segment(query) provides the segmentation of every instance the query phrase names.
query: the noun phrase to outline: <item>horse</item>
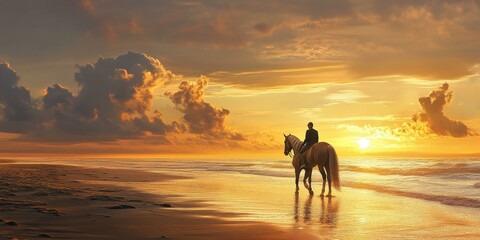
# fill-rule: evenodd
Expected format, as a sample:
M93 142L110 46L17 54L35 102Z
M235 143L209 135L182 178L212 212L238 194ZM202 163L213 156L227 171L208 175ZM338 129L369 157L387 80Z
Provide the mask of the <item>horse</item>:
M304 185L309 191L310 195L314 194L311 183L311 177L313 168L318 165L318 167L323 179L322 192L320 196L323 196L325 192L325 188L326 180L328 180L328 186L329 190L327 196L331 198L331 184L332 180L335 188L340 191L340 185L339 170L338 157L334 148L328 142L318 142L313 145L307 150L305 158L306 162L305 167L305 173L303 181ZM292 164L295 169L295 175L296 193L299 193L299 188L298 183L301 170L300 165L300 154L297 154L300 150L303 144L303 142L293 135L289 134L288 136L284 134L285 139L284 153L287 157L293 149L294 156L293 154ZM307 177L308 179L308 186L307 183Z

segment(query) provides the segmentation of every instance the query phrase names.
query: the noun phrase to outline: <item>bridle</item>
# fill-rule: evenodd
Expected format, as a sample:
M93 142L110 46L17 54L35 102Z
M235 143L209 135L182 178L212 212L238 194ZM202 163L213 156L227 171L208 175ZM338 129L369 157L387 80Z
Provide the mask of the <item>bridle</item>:
M293 147L289 141L289 145L290 145L292 149L288 152L288 157L289 155L292 159L293 158L293 154L292 153ZM288 135L285 139L284 145L285 144L286 144L288 140Z

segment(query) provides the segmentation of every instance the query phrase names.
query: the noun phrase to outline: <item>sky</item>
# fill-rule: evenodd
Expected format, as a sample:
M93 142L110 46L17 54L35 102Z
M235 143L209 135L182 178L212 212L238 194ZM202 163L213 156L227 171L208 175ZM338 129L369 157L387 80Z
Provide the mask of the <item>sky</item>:
M233 1L89 0L64 1L60 0L3 0L0 6L0 154L13 156L30 155L187 156L227 155L232 156L268 156L283 157L284 134L294 134L303 140L308 121L313 122L320 135L320 141L326 141L336 148L340 156L441 157L480 156L480 18L480 0L421 1L365 0Z

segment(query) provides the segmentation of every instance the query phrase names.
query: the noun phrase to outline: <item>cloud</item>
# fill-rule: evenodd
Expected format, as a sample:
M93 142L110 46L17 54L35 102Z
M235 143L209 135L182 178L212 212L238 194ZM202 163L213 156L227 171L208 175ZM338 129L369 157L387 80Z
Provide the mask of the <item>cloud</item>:
M114 58L100 58L96 63L78 66L78 71L75 75L75 80L81 88L76 97L66 89L58 85L47 88L45 96L43 96L44 110L49 112L51 129L46 130L50 133L54 130L63 133L90 136L109 136L113 138L131 138L154 134L164 134L171 131L175 131L179 125L174 122L170 124L164 122L161 118L161 114L157 111L152 112L153 98L153 90L176 78L175 74L168 70L156 59L141 53L129 52ZM40 132L44 134L45 130Z
M456 120L452 120L445 116L444 111L446 104L450 102L452 98L452 91L448 91L449 87L448 83L444 83L439 89L432 91L427 97L423 97L419 98L419 102L423 109L423 112L414 115L413 120L427 123L429 127L432 132L438 135L458 137L464 137L477 135L473 130L468 128L465 124L461 122Z
M25 88L18 85L19 78L14 70L10 66L7 62L0 64L0 130L6 132L11 132L15 133L27 131L33 126L32 120L37 116L37 112L34 106L34 104L29 91Z
M339 92L330 94L330 95L325 96L325 100L326 99L333 101L339 102L354 103L361 99L367 98L369 97L362 92L357 90L340 90Z
M255 30L260 33L266 35L270 35L272 34L274 30L274 26L270 24L263 22L259 22L253 26L254 30Z
M413 115L411 122L402 122L400 126L395 127L391 127L367 125L361 126L349 124L340 124L338 128L369 135L375 138L382 139L400 141L408 141L435 136L446 136L459 137L478 136L478 134L473 130L460 121L450 119L445 115L444 111L446 104L450 102L452 98L452 91L449 91L449 86L446 82L436 90L432 91L428 96L419 98L419 102L422 107L423 111L417 114Z
M72 93L67 89L58 84L54 84L52 87L48 87L45 91L45 94L42 99L43 101L43 105L45 109L50 109L56 107L60 105L63 106L66 104L70 103L74 97Z
M225 124L226 117L230 114L230 110L223 108L216 108L212 105L204 100L205 89L208 83L208 78L204 76L201 76L196 83L190 83L185 81L180 84L176 93L169 92L165 93L172 101L175 105L177 109L184 113L183 119L187 124L190 132L199 134L203 134L217 138L226 138L234 140L244 140L245 138L242 134L230 131L231 130L226 129Z
M171 65L189 77L216 72L260 72L266 69L289 69L330 65L341 65L346 67L341 71L318 71L314 75L309 71L298 74L277 73L273 76L269 75L255 74L221 78L224 83L247 88L286 86L319 82L339 82L356 81L364 77L390 75L416 76L425 79L452 79L470 74L469 69L480 61L477 28L480 23L478 1L471 0L445 1L438 0L412 1L374 0L370 1L328 0L274 1L154 1L144 0L132 1L118 0L113 4L109 1L91 1L25 0L21 1L3 1L0 8L0 14L5 21L0 21L0 28L4 33L0 39L0 44L3 48L2 54L11 61L35 67L25 73L24 78L31 78L46 75L48 64L72 62L72 55L77 59L86 59L91 55L100 52L117 52L132 47L162 52ZM62 78L66 80L70 71L62 71ZM208 62L204 60L206 54L210 57Z
M423 124L419 123L402 122L401 126L396 127L374 126L369 124L362 126L355 125L351 124L340 124L336 127L340 129L345 129L352 132L357 132L376 139L380 139L396 141L413 141L420 138L425 138L431 135L429 128Z
M224 108L216 108L203 99L208 79L202 76L196 83L181 82L178 92L166 94L183 114L183 123L173 121L169 123L164 121L160 112L153 108L154 89L176 81L179 77L163 66L159 60L142 53L130 52L113 58L101 57L94 63L77 66L78 70L75 74L75 80L79 87L79 92L75 94L58 83L44 89L41 97L33 100L28 89L17 85L19 78L13 69L7 64L0 64L0 132L22 133L21 139L29 141L60 141L89 142L108 141L126 139L142 139L153 144L172 144L167 134L172 133L187 133L190 138L200 135L207 141L230 140L232 145L234 141L246 139L242 134L228 130L225 125L225 121L230 111Z
M160 111L152 109L154 88L160 87L178 77L168 70L156 59L141 53L129 52L114 58L100 58L96 63L78 66L78 71L75 75L75 81L79 84L80 89L77 95L58 84L44 89L43 96L39 99L38 104L31 98L30 93L26 88L17 86L19 78L8 64L0 64L0 94L1 116L0 127L2 131L24 133L23 139L50 140L65 139L65 135L73 135L72 141L108 140L138 138L153 135L163 135L168 132L182 130L183 126L175 122L167 123L162 120Z
M94 64L90 64L83 66L79 66L79 72L75 74L75 79L81 88L75 103L75 109L76 113L85 118L92 118L95 112L102 118L117 118L121 115L126 119L136 116L145 116L152 104L153 97L152 92L154 87L161 86L175 78L175 75L170 71L165 69L161 63L156 59L140 53L128 52L127 54L119 56L116 58L101 58Z
M476 31L471 28L480 23L478 1L465 0L453 1L448 0L442 1L410 1L374 0L368 7L368 12L378 19L377 23L368 23L369 27L376 27L376 32L381 31L383 36L373 39L365 35L364 39L368 39L374 43L388 47L393 51L381 52L359 52L350 65L351 70L358 77L398 74L434 79L449 79L462 77L471 73L469 69L478 62L478 42L474 41L477 37ZM378 25L383 24L384 28Z

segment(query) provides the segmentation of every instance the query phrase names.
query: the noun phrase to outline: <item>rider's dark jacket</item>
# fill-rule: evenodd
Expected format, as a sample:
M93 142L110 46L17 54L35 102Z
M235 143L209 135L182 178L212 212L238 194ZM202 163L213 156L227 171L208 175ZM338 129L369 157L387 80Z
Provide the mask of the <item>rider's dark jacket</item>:
M311 147L311 146L319 141L318 133L315 129L311 128L306 131L306 134L302 149L301 148L300 153L303 153Z
M304 144L311 143L317 143L319 140L318 132L315 129L311 128L306 131L306 135L305 137Z

